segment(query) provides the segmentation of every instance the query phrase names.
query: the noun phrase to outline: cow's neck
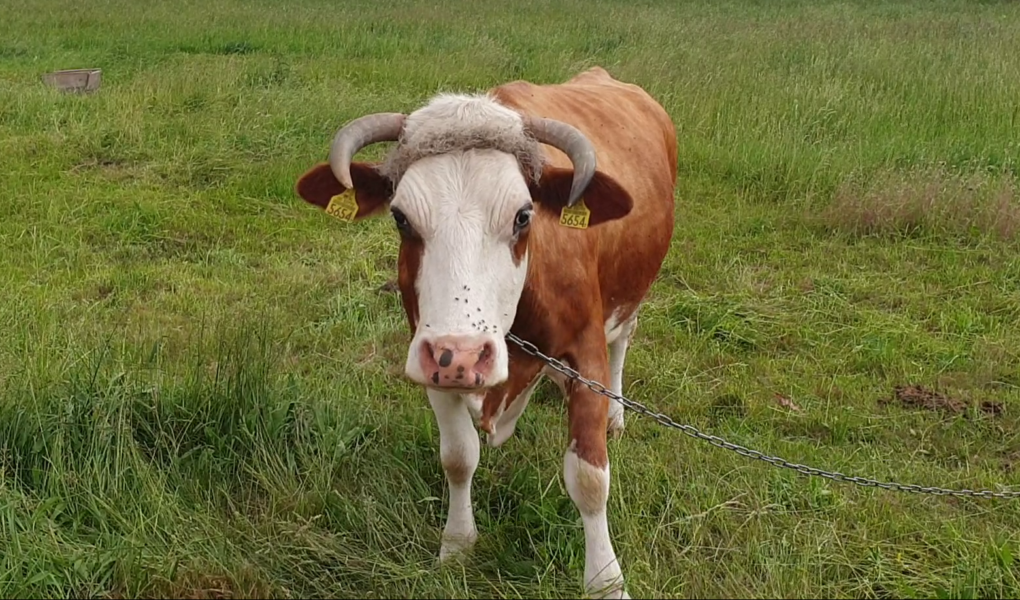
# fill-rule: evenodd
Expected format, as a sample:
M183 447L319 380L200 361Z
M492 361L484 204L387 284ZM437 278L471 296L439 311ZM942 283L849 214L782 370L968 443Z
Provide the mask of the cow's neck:
M561 264L555 260L555 246L545 243L542 233L553 233L559 225L555 222L540 223L536 220L528 248L528 265L527 276L517 308L517 313L511 331L523 340L533 343L541 350L554 356L566 351L573 336L567 333L571 329L570 324L582 314L570 309L576 300L577 290L568 274L563 273Z

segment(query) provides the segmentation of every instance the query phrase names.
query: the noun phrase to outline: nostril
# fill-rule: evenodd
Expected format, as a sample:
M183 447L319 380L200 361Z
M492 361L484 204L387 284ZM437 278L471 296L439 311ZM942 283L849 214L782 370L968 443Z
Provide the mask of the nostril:
M494 348L491 342L486 342L479 356L478 362L483 364L490 359L494 353Z

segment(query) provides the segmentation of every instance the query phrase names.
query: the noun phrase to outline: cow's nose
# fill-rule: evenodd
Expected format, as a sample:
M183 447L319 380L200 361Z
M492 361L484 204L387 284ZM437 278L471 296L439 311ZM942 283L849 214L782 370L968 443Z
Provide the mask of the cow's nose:
M433 386L447 388L476 388L483 387L492 371L495 348L493 342L485 336L443 336L430 340L424 340L421 354L422 370Z

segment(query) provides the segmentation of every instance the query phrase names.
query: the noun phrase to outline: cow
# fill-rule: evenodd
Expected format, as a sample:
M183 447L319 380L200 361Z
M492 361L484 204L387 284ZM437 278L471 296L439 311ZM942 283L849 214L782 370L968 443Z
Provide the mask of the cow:
M477 541L471 487L480 452L479 428L493 448L509 439L541 376L552 378L566 399L569 439L563 458L564 484L582 519L585 544L584 588L588 595L629 598L609 531L606 508L611 482L606 440L624 430L623 406L562 375L504 338L511 332L620 395L626 355L636 328L639 309L661 268L673 236L677 145L675 127L666 110L641 87L617 80L601 67L592 67L561 83L508 82L478 93L438 93L412 113L379 113L355 118L334 134L327 162L318 163L299 176L295 192L304 200L349 223L381 214L388 208L399 236L396 280L411 336L403 371L407 379L423 387L440 430L439 458L446 477L449 507L439 550L439 563L461 555ZM373 163L352 161L358 150L380 142L394 142L385 158Z

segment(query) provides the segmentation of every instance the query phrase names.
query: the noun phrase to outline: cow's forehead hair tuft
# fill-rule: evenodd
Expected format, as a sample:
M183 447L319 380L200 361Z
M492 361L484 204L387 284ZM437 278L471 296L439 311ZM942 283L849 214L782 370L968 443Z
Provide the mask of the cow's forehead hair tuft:
M425 157L474 149L491 149L505 152L515 157L525 178L536 183L541 176L545 161L540 145L526 130L521 116L516 112L500 104L489 94L440 94L407 117L401 137L379 168L380 173L389 179L395 188L411 164Z

